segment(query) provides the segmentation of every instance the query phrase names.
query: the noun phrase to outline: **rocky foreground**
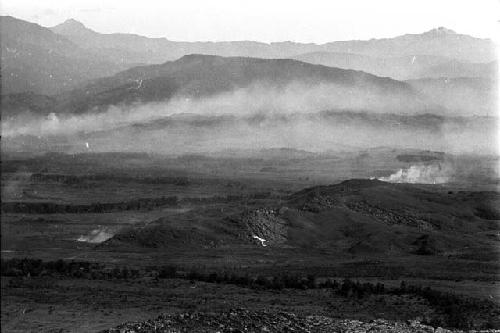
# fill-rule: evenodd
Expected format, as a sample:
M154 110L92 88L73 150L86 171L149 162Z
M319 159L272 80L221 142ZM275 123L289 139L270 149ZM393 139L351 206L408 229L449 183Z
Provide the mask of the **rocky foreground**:
M379 319L368 322L364 322L356 320L337 319L324 316L300 316L287 312L253 311L242 309L236 309L221 313L205 313L199 312L183 313L172 315L160 315L158 318L141 322L129 322L100 333L128 333L161 332L175 333L180 332L218 332L222 333L231 332L331 332L354 333L377 332L412 333L433 333L464 332L459 330L451 330L423 325L417 321L401 322L396 322ZM467 331L470 332L500 332L500 330Z

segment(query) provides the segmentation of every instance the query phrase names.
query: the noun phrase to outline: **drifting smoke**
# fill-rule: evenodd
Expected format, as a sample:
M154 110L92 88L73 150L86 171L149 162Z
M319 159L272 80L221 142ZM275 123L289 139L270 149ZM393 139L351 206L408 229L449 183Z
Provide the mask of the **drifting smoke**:
M372 112L396 112L400 114L414 113L425 106L418 101L409 102L405 96L375 93L360 89L349 89L340 85L328 84L318 84L310 85L294 83L281 87L277 87L260 84L204 98L188 98L184 96L177 96L166 102L136 103L129 105L110 106L107 111L100 113L95 113L60 115L51 112L47 117L20 117L4 120L2 124L3 136L10 137L24 135L44 136L57 135L68 135L85 132L107 131L137 123L147 123L170 116L180 114L216 115L229 114L241 116L256 114L281 114L314 113L325 110L334 109L346 109L353 110L368 109Z
M94 244L101 243L113 237L115 235L105 228L99 228L93 230L87 235L82 235L76 240L79 242L83 242L92 243Z
M452 171L449 167L438 164L434 164L432 165L413 165L406 169L400 169L396 172L387 177L380 177L379 180L394 183L401 183L424 184L443 184L449 182Z
M193 99L178 96L166 102L112 106L105 112L76 115L57 115L53 113L46 117L21 116L2 121L3 144L25 144L23 137L28 136L47 143L48 151L52 142L63 142L66 146L79 147L69 151L142 151L162 153L196 153L227 149L287 147L314 151L335 150L339 148L359 149L384 146L425 149L453 152L497 153L497 121L483 118L462 118L417 114L423 110L418 101L409 102L405 96L375 93L328 84L305 85L301 84L292 84L280 88L258 85L210 97ZM325 117L321 112L327 110L355 110L359 111L344 111L340 117ZM36 141L33 145L40 147L40 143Z

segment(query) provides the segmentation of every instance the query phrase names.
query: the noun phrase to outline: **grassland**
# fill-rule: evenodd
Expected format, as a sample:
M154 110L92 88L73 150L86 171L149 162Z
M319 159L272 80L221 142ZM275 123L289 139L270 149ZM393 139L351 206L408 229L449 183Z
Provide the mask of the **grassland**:
M413 163L406 157L421 153L381 149L371 152L303 155L299 152L277 151L248 158L221 156L192 156L168 157L143 154L6 155L2 162L2 259L23 258L91 262L107 266L143 270L164 265L175 265L179 271L226 272L243 276L272 278L281 274L306 277L312 274L317 281L348 278L358 282L382 283L389 288L398 288L403 280L409 284L499 304L498 219L495 208L498 180L490 177L497 161L493 158L484 158L476 171L445 185L407 185L369 189L357 188L355 193L336 192L338 187L320 187L350 179L386 176ZM354 299L336 294L327 288L273 290L175 277L161 280L148 273L125 279L91 279L52 275L12 277L2 276L2 329L9 331L97 331L131 320L143 320L165 312L225 310L242 306L257 309L277 309L302 314L319 314L342 318L372 319L376 318L429 320L437 310L424 299L410 295L372 295ZM286 221L285 241L264 247L250 237L273 221ZM381 212L397 221L427 221L435 228L427 231L411 225L395 225L375 216ZM30 210L8 210L13 203L22 207L44 207L48 204L63 208L56 213L38 208ZM422 243L413 243L423 235L429 235L427 247L433 251L425 256L415 252ZM105 207L111 208L75 212L64 207ZM163 204L160 198L176 197L176 201ZM460 162L466 166L473 157L461 157ZM477 326L496 323L483 320ZM352 202L363 202L362 206L352 206ZM141 198L145 204L132 205ZM313 208L308 200L316 200Z

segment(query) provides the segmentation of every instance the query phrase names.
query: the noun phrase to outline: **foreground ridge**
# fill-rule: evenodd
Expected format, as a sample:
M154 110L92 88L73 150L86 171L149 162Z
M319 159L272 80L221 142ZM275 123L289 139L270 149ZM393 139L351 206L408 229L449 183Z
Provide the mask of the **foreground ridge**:
M472 330L468 331L444 329L440 327L436 328L423 324L418 321L398 322L381 319L365 322L357 320L341 319L324 316L300 316L290 312L263 310L252 311L247 309L240 308L218 313L191 312L172 314L163 314L156 318L141 322L128 322L100 333L132 333L155 332L251 332L328 332L351 333L378 332L411 333L443 333L474 332L479 333L500 332L500 330Z

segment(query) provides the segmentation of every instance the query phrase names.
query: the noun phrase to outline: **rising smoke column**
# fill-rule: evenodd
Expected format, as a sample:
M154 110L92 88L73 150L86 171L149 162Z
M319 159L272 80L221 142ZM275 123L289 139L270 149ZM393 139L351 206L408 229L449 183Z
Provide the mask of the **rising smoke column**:
M434 164L430 165L413 165L406 169L400 169L394 173L387 177L382 177L378 178L379 180L394 183L401 183L424 184L443 184L448 182L450 178L450 174L448 169L440 164Z

